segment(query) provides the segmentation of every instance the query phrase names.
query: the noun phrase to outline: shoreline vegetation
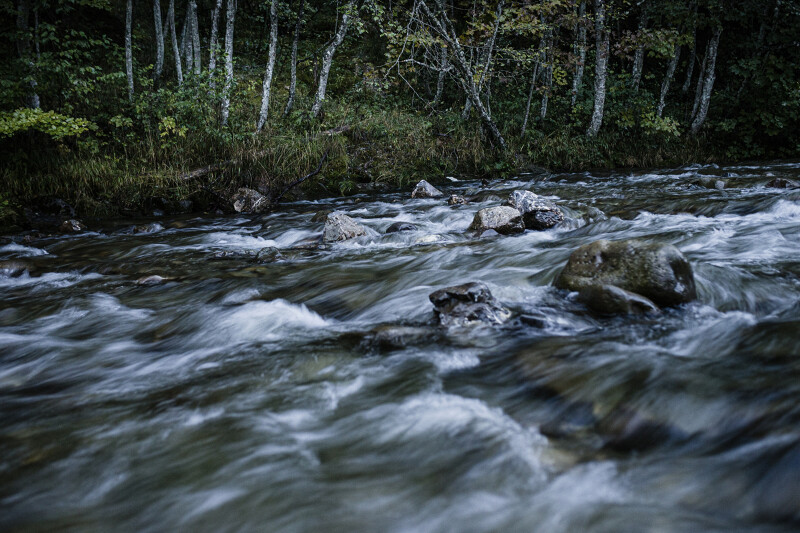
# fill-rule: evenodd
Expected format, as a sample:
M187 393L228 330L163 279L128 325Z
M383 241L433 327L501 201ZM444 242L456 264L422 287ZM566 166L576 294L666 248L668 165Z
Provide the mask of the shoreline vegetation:
M0 229L29 228L27 211L53 199L70 205L80 217L105 218L152 213L154 204L201 212L229 209L224 204L239 187L253 188L273 200L345 195L376 187L403 188L423 179L437 183L446 176L493 177L543 168L555 171L664 167L798 157L800 110L800 64L797 47L800 5L792 1L744 2L732 11L721 1L626 2L621 0L510 2L422 0L388 3L375 0L341 2L198 0L113 3L102 0L63 2L59 11L40 0L17 0L7 11L0 97L0 181Z

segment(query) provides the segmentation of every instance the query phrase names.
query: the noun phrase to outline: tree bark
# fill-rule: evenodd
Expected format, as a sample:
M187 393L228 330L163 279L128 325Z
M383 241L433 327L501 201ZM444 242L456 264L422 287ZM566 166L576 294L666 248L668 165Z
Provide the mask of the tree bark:
M681 46L677 43L674 48L674 52L668 64L668 67L664 79L662 83L659 102L657 110L657 116L661 118L666 104L666 99L680 56Z
M288 99L282 115L288 116L293 107L296 93L297 77L297 63L298 47L301 30L305 4L305 0L299 0L299 4L292 45L290 69L290 85Z
M193 46L191 40L192 28L191 9L189 4L187 4L187 8L185 13L180 47L182 56L183 56L186 68L186 74L191 73L193 62Z
M648 19L648 6L646 0L642 2L640 17L637 30L637 35L639 43L635 52L633 66L631 84L635 92L638 91L643 69L644 54L645 50L641 40L647 25Z
M127 0L126 11L125 49L126 68L129 102L133 103L134 89L133 67L132 60L132 22L133 0Z
M162 75L164 62L164 44L163 25L160 6L160 0L153 0L154 21L154 25L156 45L156 58L153 76L155 83L158 83Z
M227 124L229 118L230 104L230 93L232 86L234 77L233 64L233 50L234 28L235 17L237 5L235 0L227 0L226 26L225 47L225 84L222 99L222 106L221 119L223 127Z
M201 63L202 59L200 40L199 27L197 13L197 6L196 1L193 0L190 4L190 10L192 25L192 43L194 66L194 72L198 77L201 73L202 67Z
M720 25L714 29L713 35L708 45L706 56L708 60L705 72L705 78L700 105L691 127L692 134L696 136L703 124L706 118L710 102L711 95L715 79L715 66L722 29Z
M491 61L498 32L504 4L504 0L500 0L497 6L495 15L496 19L492 34L486 46L486 56L478 84L478 95L482 92L483 86L491 66ZM467 99L462 114L462 119L466 120L468 118L471 107L471 103L470 99Z
M606 28L605 19L605 4L604 0L594 0L595 14L596 50L596 56L595 79L594 88L595 92L594 99L594 107L591 122L587 132L588 136L593 137L597 135L602 125L606 92L607 65L609 50L609 36Z
M697 7L696 2L692 2L692 6L690 8L692 15L692 29L693 33L692 44L689 55L686 76L681 92L684 94L688 93L691 83L696 59L697 45L697 30L696 11Z
M32 56L29 32L29 27L30 5L29 0L19 0L18 6L16 23L18 32L17 43L17 47L20 58L26 68L26 72L27 84L29 88L26 98L26 104L28 108L35 109L39 109L41 104L39 97L36 91L37 83L35 77L35 63Z
M435 110L439 103L443 94L445 80L447 73L450 69L450 68L445 49L439 46L440 56L440 62L437 83L436 92L430 106L432 110Z
M539 75L540 65L539 59L537 60L534 66L533 74L532 74L527 102L526 106L526 110L524 114L523 122L521 132L521 136L525 136L527 128L532 100L535 88L536 81Z
M706 66L708 59L708 45L710 42L707 44L706 53L701 64L701 67L696 86L694 101L691 112L689 116L690 122L693 122L699 108L705 79Z
M278 0L271 0L270 9L270 41L268 62L262 89L262 100L261 107L257 124L257 131L261 131L268 117L271 88L276 58L278 39L278 27L277 4Z
M312 109L312 116L316 118L319 114L322 108L324 102L328 79L334 55L337 49L342 43L345 37L350 21L350 10L354 8L355 4L355 0L351 0L345 5L341 23L336 32L333 40L323 54L322 63L322 67L319 76L319 81L314 103Z
M221 11L222 0L216 0L214 9L212 15L212 20L211 33L209 43L209 71L211 78L210 84L213 90L214 86L214 75L216 67L218 42L218 28L220 9Z
M576 69L573 82L571 105L574 107L577 100L577 96L581 86L583 77L586 57L586 28L584 23L586 2L582 0L579 7L576 39L575 48L577 59Z
M554 43L553 42L553 32L550 28L547 33L546 45L544 59L545 64L544 77L544 89L542 97L540 116L543 121L546 118L550 92L552 87L553 63L552 51Z
M173 51L176 70L176 75L179 88L183 82L182 63L180 51L177 39L177 34L175 20L175 11L174 6L175 0L170 0L168 11L168 29L170 36Z

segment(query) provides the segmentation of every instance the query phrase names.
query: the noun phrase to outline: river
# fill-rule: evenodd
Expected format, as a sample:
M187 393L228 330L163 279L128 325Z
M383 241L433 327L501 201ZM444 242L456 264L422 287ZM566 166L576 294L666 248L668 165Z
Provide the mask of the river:
M0 531L332 531L463 532L506 531L574 532L797 531L800 516L800 192L765 187L772 177L798 178L800 164L779 162L725 167L698 165L662 171L526 175L488 182L459 181L440 188L475 198L468 206L450 207L440 199L411 200L409 191L291 203L268 215L159 218L139 234L120 221L77 235L0 244L0 260L23 260L31 272L0 280ZM574 248L601 239L637 238L676 245L691 262L697 284L698 301L656 315L599 317L551 284ZM502 203L513 189L529 189L557 201L568 219L556 229L513 236L476 236L466 231L477 209ZM444 329L435 325L429 295L433 290L470 281L482 281L515 316L503 326ZM322 233L322 223L311 220L316 212L335 208L374 230L375 235L322 247L306 244ZM387 225L401 220L417 224L417 231L384 235ZM700 176L728 180L724 190L696 185ZM154 274L165 278L156 284L138 280ZM387 342L380 332L403 333Z

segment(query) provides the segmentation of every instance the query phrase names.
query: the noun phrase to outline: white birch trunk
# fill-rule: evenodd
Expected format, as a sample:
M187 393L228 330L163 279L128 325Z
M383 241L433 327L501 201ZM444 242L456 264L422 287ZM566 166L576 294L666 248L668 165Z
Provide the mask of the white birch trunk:
M586 57L586 28L584 23L585 13L585 0L582 0L579 7L578 17L577 34L575 48L577 59L576 69L573 81L571 104L574 107L576 103L579 90L581 86L583 77Z
M708 56L708 50L709 40L702 63L696 86L694 101L690 116L690 122L693 122L699 108L701 98L705 79L705 75Z
M546 118L550 93L552 86L552 80L553 68L552 63L553 59L552 55L553 41L553 34L552 30L548 30L547 34L546 45L544 60L545 64L544 77L544 89L542 97L540 115L542 121Z
M491 61L502 15L504 0L500 0L497 6L495 15L496 19L492 34L486 48L486 56L478 84L478 94L482 92L484 83L488 75L489 70L491 66ZM462 114L462 119L466 120L468 118L471 107L471 100L467 98Z
M132 22L133 0L127 0L126 11L125 49L126 68L129 102L133 102L134 90L133 68L132 57Z
M350 0L345 6L341 23L338 27L333 40L323 54L321 70L319 76L319 81L314 103L312 109L312 116L316 118L319 114L322 108L324 102L328 79L334 55L336 50L342 43L345 37L350 21L350 10L354 8L355 4L355 0Z
M278 39L278 27L277 4L278 0L271 0L270 9L270 41L268 58L268 62L262 89L262 102L257 124L257 131L261 131L267 120L269 109L271 88L276 58Z
M659 102L657 110L657 116L662 117L666 103L666 99L680 56L681 46L677 43L674 48L674 52L668 64L668 67L664 79L662 83Z
M17 40L17 47L20 58L26 68L26 72L27 84L29 89L26 98L26 104L28 108L35 109L39 109L41 105L39 96L36 91L37 83L35 77L36 66L32 55L29 31L29 25L30 7L29 0L20 0L18 4L17 19L16 19L18 35Z
M221 121L223 126L227 125L229 117L230 105L230 93L232 86L234 77L233 64L233 50L234 28L236 9L236 0L227 0L226 26L225 45L225 82L222 99Z
M692 43L688 60L686 76L681 92L684 94L688 93L691 83L696 59L697 47L697 30L696 9L697 7L694 1L690 9L692 13L692 30L693 32Z
M536 81L538 77L540 68L540 63L538 59L535 64L531 80L528 97L527 99L526 110L524 114L523 122L521 132L521 136L525 136L527 128L532 100L535 88Z
M219 15L221 10L222 0L216 0L214 9L212 13L212 18L211 33L209 43L209 72L212 79L210 83L212 88L214 88L214 81L213 79L216 68L218 41L218 31Z
M445 49L441 47L439 48L440 54L440 60L436 91L434 97L430 106L432 110L435 110L439 103L443 94L445 80L447 73L450 69Z
M605 4L604 0L594 0L595 14L596 48L596 60L594 89L595 91L593 112L590 125L587 131L588 136L593 137L597 135L602 125L606 92L607 65L609 50L609 36L605 26Z
M708 112L712 91L715 79L715 67L722 27L719 26L714 29L713 35L708 45L707 56L708 59L705 73L704 74L705 78L700 105L691 127L692 134L697 135L705 120Z
M180 87L183 82L182 63L180 51L177 39L177 34L175 20L175 13L174 4L175 0L170 0L168 11L168 30L170 34L171 43L173 50L178 86Z
M305 2L305 0L299 0L299 4L292 45L290 69L290 85L288 99L282 115L288 116L293 107L296 93L297 77L297 59L299 39L301 31Z
M642 2L640 18L639 17L637 36L640 43L635 51L632 74L631 84L635 92L638 90L641 79L643 68L644 55L645 51L643 44L641 44L642 35L646 29L648 20L647 1Z
M202 59L201 54L199 27L197 13L197 6L194 0L190 4L190 9L192 28L191 36L192 38L192 43L194 66L194 71L195 75L200 76L202 67L201 62Z
M162 75L164 62L164 44L163 25L160 6L160 0L153 0L154 21L154 25L156 44L156 58L153 76L156 83L158 82Z

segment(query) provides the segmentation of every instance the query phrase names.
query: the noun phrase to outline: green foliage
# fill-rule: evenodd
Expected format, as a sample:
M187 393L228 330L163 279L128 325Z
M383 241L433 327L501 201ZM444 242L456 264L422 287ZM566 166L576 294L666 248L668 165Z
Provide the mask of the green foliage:
M39 109L22 108L9 113L0 113L0 137L10 137L18 133L33 130L39 131L47 135L54 140L60 141L68 137L76 137L88 131L98 129L95 124L85 119L71 117L59 114L53 111L43 111Z

